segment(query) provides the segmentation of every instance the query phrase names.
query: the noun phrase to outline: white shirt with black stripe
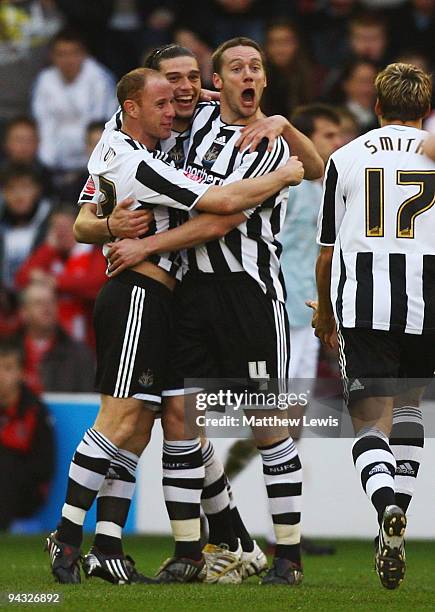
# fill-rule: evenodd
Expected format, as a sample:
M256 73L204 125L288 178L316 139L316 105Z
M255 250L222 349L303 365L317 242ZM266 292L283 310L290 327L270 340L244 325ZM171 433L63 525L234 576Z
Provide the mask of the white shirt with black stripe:
M169 138L160 141L157 148L167 154L167 158L174 164L176 168L183 168L189 145L190 127L188 129L182 132L172 130ZM110 119L110 120L106 122L103 136L109 131L122 129L122 110L120 106Z
M94 150L88 164L90 176L79 199L79 203L94 202L97 194L97 216L104 217L110 214L117 202L131 197L135 201L129 206L130 210L141 208L153 208L154 218L147 235L153 235L175 227L180 223L179 211L187 212L192 209L200 198L207 190L209 185L191 179L168 162L165 153L158 151L148 151L145 146L121 131L115 129L106 131ZM149 259L176 277L180 266L180 260L178 252L170 252Z
M428 135L425 131L401 125L389 125L368 132L337 151L330 158L326 171L323 200L318 223L318 244L326 246L334 246L331 283L331 298L336 318L343 327L358 327L418 334L435 332L435 166L423 153L422 144Z
M279 261L281 246L277 238L284 221L287 201L288 189L283 189L253 209L245 211L246 221L228 233L225 237L197 247L188 251L188 266L190 270L218 274L245 271L258 282L263 291L274 299L285 301L285 288ZM208 184L225 184L245 178L251 178L266 174L285 164L289 157L289 150L287 144L281 137L276 140L272 152L267 151L267 141L263 140L253 153L241 152L235 145L243 126L225 124L220 117L220 106L215 104L201 104L192 124L189 150L186 161L185 169L188 175L198 178Z

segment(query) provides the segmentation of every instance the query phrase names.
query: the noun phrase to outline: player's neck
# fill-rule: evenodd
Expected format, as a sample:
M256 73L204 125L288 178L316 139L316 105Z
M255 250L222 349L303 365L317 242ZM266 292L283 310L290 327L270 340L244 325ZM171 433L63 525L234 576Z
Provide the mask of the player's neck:
M191 121L191 119L187 119L179 118L175 117L173 121L173 130L177 132L181 133L185 131L189 128Z
M151 150L156 148L158 141L158 139L154 137L147 133L141 125L137 121L131 120L128 116L123 118L122 125L122 131L133 139L139 142L144 145L147 149Z
M395 120L389 120L385 119L382 117L379 118L380 126L383 127L390 125L398 125L408 127L414 127L412 128L422 129L422 126L423 120L421 119L405 121Z
M230 125L247 125L264 116L258 107L255 112L251 116L247 117L243 117L229 107L221 97L221 111L220 113L222 121Z

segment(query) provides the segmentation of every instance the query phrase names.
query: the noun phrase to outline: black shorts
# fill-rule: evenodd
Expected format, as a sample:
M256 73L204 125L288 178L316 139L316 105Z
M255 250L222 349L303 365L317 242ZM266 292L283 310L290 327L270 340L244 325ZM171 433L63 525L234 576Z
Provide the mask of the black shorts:
M433 377L435 368L435 334L420 335L408 334L402 332L340 327L338 331L339 349L339 361L344 387L345 399L350 402L369 397L395 397L406 390L427 385Z
M188 273L176 291L174 305L174 336L171 346L171 373L164 395L177 395L186 391L190 384L185 380L236 379L242 384L246 381L287 380L290 354L289 326L284 304L265 295L259 285L246 272L224 274Z
M162 284L134 271L127 270L106 283L97 296L94 311L94 323L96 335L97 368L96 377L96 387L99 392L117 398L132 397L159 405L167 368L169 340L172 333L172 313L173 293Z

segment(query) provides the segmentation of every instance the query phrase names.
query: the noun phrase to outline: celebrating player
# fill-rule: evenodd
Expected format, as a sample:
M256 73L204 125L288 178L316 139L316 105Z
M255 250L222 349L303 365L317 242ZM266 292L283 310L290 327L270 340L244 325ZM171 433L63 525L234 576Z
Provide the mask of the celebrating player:
M119 536L131 499L133 474L138 458L149 438L154 420L154 409L160 404L171 332L171 299L179 264L177 253L165 253L151 261L143 262L107 283L98 296L95 307L95 319L97 350L97 387L101 394L101 407L94 426L88 430L79 445L71 463L66 499L58 529L46 539L53 573L58 582L78 583L81 579L78 564L84 518L98 493L110 504L110 496L115 494L126 499L122 515L114 517L105 526L104 536L121 541ZM133 197L132 209L150 203L154 208L154 224L151 232L165 231L177 221L174 210L189 210L196 205L205 211L221 214L239 212L272 195L289 183L301 181L303 175L302 164L295 159L266 176L224 186L213 186L189 179L185 174L164 161L164 154L154 151L159 140L170 137L173 119L172 90L166 79L156 71L143 68L129 73L122 78L117 87L118 100L123 110L122 130L108 131L94 150L89 163L92 179L105 198L100 204L101 211L107 220L118 198ZM149 581L138 573L121 551L107 556L94 547L86 562L113 576L113 582ZM110 466L118 473L116 492L101 491ZM147 346L147 351L138 350L138 346Z
M267 565L266 557L247 531L235 504L230 485L223 472L223 466L210 441L202 438L202 447L206 484L203 491L201 505L208 519L209 531L209 542L214 543L221 543L222 533L220 526L222 514L229 516L236 535L240 539L243 550L241 570L228 571L228 564L224 564L226 572L222 575L222 569L217 576L207 573L210 579L222 582L240 580L241 574L245 577L262 571ZM175 115L170 137L160 142L160 147L177 167L183 166L189 140L190 126L192 116L199 98L200 87L198 63L191 51L178 45L167 45L152 51L145 61L145 66L159 70L167 79L173 90L173 104ZM91 189L84 188L81 197L81 209L75 228L77 237L84 242L109 239L107 221L96 216L96 204L98 196L90 180ZM117 203L110 216L110 229L118 237L137 237L144 234L148 230L145 226L146 212L129 210L129 201ZM109 518L106 514L115 512L116 505L124 506L124 499L112 497L110 506L99 502L97 506L97 522L95 542L96 547L107 554L115 552L120 549L119 542L113 539L105 541L99 532L104 530ZM211 227L218 232L214 237L229 231L233 226L230 216L216 215L208 215L209 223L207 230L209 236ZM106 131L121 127L121 113L119 110L106 127ZM226 487L218 495L208 499L208 491L216 490L216 483L226 481ZM223 549L219 558L213 557L215 563L225 561L229 555ZM99 572L98 568L84 563L89 569L89 576ZM106 485L110 485L112 480L110 473L106 477ZM179 210L180 220L183 213ZM205 553L207 561L210 555Z
M112 246L110 253L111 270L115 272L173 244L175 249L200 245L188 252L189 273L183 281L177 300L176 332L172 351L177 379L173 381L162 422L165 434L164 461L165 495L176 541L189 547L187 557L201 554L195 549L197 528L192 529L194 519L198 520L200 499L193 474L197 468L197 448L193 443L187 453L184 439L184 401L180 393L185 378L251 378L258 362L265 362L271 378L286 378L289 354L287 321L283 303L285 292L279 265L280 246L276 239L285 212L286 192L277 193L255 209L227 220L235 229L217 239L208 215L200 215L177 229L138 242L123 241ZM270 152L266 139L246 150L237 148L244 130L248 141L256 138L255 120L261 115L259 105L266 82L262 53L256 42L239 37L221 45L214 54L215 83L221 94L221 107L205 106L197 113L192 126L191 142L186 161L186 170L207 182L218 184L271 171L288 158L288 148L282 138L277 138ZM262 582L296 584L302 580L300 554L300 514L301 472L299 458L288 433L280 432L277 439L265 441L258 439L278 545L274 565ZM310 141L285 122L278 131L285 130L301 158L306 158L314 179L322 173L322 163ZM234 567L241 553L235 535L223 513L220 518L222 540L228 550L227 557ZM184 488L170 464L191 463L192 480L186 479ZM206 549L206 553L220 555L219 546ZM224 487L224 481L213 495L218 500ZM187 526L190 530L190 541L185 537ZM177 478L177 488L170 485ZM189 499L189 514L185 512Z
M376 77L377 102L375 108L381 127L363 135L334 153L327 167L323 203L319 220L318 243L322 245L317 264L318 308L313 321L317 336L327 345L335 345L337 330L342 378L356 436L353 446L353 460L364 490L378 513L379 533L376 545L376 569L383 586L392 590L400 585L405 573L404 533L406 526L406 512L413 493L423 445L423 424L419 404L425 385L433 375L435 364L435 247L433 238L435 230L435 171L432 163L423 153L423 143L428 134L422 130L422 120L430 111L431 83L428 75L411 65L396 63L389 66Z
M222 464L214 452L211 442L203 440L202 454L205 466L205 485L202 495L202 505L209 521L211 546L207 547L204 552L208 567L207 580L223 582L237 582L241 580L240 574L245 577L259 571L265 567L266 560L258 546L253 542L245 528L232 499L230 487L225 477ZM271 143L282 130L294 150L302 157L309 177L314 178L320 174L322 163L310 142L283 118L277 117L254 122L255 117L260 115L257 103L246 130L245 137L238 138L236 144L251 143L250 153L265 134ZM182 245L189 245L194 237L194 244L222 237L241 222L241 215L218 216L214 215L202 215L186 224ZM191 540L187 545L182 526L177 530L178 522L171 521L176 541L175 562L179 558L184 559L180 564L171 566L171 572L165 574L171 581L177 573L179 580L191 579L191 572L185 572L185 564L189 565L192 560L200 562L202 557L199 545L199 513L194 521L189 515L189 525L196 525L190 536ZM178 64L177 47L170 46L150 54L151 65L157 67L168 79L186 83L188 63L183 57L183 64ZM139 244L135 240L130 246L133 250L134 261L127 256L119 262L121 266L126 267L142 260L143 255ZM92 239L92 224L98 223L93 211L90 225L84 228L81 223L81 239ZM233 546L237 546L237 538L240 538L243 551L241 559L228 549ZM179 429L178 435L184 436L184 424L180 416L176 416L174 427ZM177 500L176 504L167 503L169 508L185 513L185 508ZM177 117L177 130L182 131L186 125L182 117ZM175 101L182 93L173 85ZM265 159L266 146L263 146L260 159ZM111 269L118 269L115 261L111 262ZM185 493L190 499L193 494L191 490ZM267 165L262 167L262 172L267 171ZM162 148L166 149L166 143L162 143ZM229 180L235 180L230 173ZM182 97L187 97L187 89ZM192 512L192 502L188 511ZM256 158L257 152L250 159ZM117 251L115 259L120 255ZM224 548L216 545L223 544ZM240 572L236 570L240 565ZM175 571L176 566L180 571Z

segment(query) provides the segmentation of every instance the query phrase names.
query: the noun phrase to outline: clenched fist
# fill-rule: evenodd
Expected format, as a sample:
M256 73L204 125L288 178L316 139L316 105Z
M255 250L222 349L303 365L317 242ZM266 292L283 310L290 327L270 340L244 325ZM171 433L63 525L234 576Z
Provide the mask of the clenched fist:
M295 186L299 184L303 180L304 176L304 167L302 163L297 156L292 156L287 162L281 169L285 173L286 179L286 184L291 186Z

